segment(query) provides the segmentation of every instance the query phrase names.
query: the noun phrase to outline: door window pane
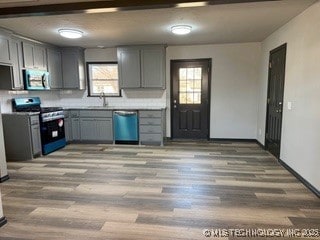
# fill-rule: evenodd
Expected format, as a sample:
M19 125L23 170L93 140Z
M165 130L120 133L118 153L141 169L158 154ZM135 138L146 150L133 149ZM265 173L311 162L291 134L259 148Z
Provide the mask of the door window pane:
M180 81L179 85L180 83L179 90L181 92L187 92L187 81L180 80Z
M179 103L182 104L186 104L187 102L187 94L185 93L180 93L179 96Z
M194 78L194 68L187 68L187 79L189 80L193 80Z
M179 73L179 79L182 80L186 80L187 78L187 69L185 68L180 68Z
M182 104L201 104L201 98L202 68L180 68L179 71L179 103Z
M194 103L193 100L193 93L187 93L187 104L193 104Z

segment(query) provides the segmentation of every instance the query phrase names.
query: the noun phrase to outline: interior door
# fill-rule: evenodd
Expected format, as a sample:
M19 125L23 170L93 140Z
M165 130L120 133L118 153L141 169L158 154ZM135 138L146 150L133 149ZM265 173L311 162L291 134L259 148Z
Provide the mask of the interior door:
M177 60L171 62L172 90L171 106L172 112L171 119L172 117L172 139L209 139L209 123L210 85L209 78L211 70L211 60L207 59L201 59L199 60Z
M283 103L284 87L285 74L286 56L286 44L275 49L270 52L269 69L269 76L268 93L267 106L266 129L266 137L265 141L266 149L279 159L280 155L281 136L282 124Z

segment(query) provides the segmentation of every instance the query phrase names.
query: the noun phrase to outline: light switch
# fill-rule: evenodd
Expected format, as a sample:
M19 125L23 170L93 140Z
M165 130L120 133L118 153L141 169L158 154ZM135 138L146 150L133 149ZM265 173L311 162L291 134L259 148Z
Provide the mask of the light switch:
M287 106L288 108L288 110L292 110L292 102L288 102Z

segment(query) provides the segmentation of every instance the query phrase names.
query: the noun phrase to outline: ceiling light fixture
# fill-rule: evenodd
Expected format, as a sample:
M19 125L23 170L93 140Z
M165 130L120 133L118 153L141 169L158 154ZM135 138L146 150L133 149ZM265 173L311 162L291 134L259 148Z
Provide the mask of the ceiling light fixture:
M171 32L177 35L185 35L190 33L192 29L192 27L188 25L176 25L171 27Z
M61 36L66 38L73 39L81 38L83 36L83 32L78 30L72 29L59 29L58 31Z
M119 11L119 9L117 8L98 8L96 9L89 9L85 10L85 13L90 13L88 14L95 13L110 13Z
M178 8L193 7L203 7L208 5L208 2L190 2L188 3L180 3L176 4L177 9Z

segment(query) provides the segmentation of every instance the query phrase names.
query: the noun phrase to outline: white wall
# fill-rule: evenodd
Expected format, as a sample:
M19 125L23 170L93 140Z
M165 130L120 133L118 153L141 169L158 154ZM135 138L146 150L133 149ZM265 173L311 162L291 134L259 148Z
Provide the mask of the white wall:
M185 59L212 58L211 97L210 135L210 138L227 138L256 139L257 115L257 94L258 86L257 82L260 53L260 43L241 43L239 44L196 45L192 46L169 46L167 49L167 105L168 109L167 114L167 135L170 137L170 60Z
M295 18L270 36L262 43L262 54L261 69L259 77L259 100L258 131L262 129L262 134L258 136L258 140L264 144L265 132L266 107L267 89L269 51L279 46L284 43L287 43L287 54L286 71L284 95L284 103L282 137L281 150L280 158L315 187L320 191L320 109L319 105L320 101L320 30L319 26L320 18L320 2L317 2L300 15ZM287 107L288 102L293 102L293 108L290 112Z

